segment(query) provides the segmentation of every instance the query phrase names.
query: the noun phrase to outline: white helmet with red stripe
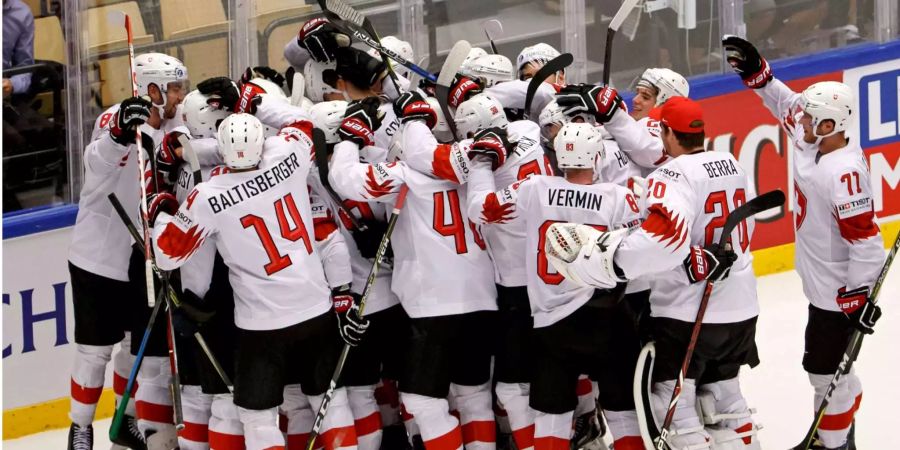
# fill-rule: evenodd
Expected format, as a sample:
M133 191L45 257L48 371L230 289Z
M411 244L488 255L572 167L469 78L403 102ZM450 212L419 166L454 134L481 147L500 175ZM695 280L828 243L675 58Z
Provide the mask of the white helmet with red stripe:
M565 124L559 131L554 142L557 160L557 164L560 169L593 169L596 158L605 158L605 151L600 132L595 126L587 123L570 123Z
M224 119L219 126L218 133L218 149L226 165L233 169L247 169L256 167L260 163L265 137L265 133L263 125L254 115L243 113L235 113Z
M459 105L455 114L455 122L458 130L463 138L470 137L481 130L494 127L499 127L504 128L509 124L502 106L498 100L486 93L482 93L476 95Z

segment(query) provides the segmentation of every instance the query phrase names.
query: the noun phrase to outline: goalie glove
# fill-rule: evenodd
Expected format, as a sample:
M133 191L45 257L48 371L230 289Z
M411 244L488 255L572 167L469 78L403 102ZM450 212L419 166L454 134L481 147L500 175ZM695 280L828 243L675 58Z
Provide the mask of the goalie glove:
M689 254L684 260L683 265L690 283L696 283L702 281L718 282L723 280L729 276L731 267L737 259L736 253L732 250L730 244L722 247L717 242L704 247L700 246L691 246Z
M619 109L625 110L624 102L615 89L608 86L599 86L587 84L568 85L559 91L556 97L556 102L562 109L564 114L570 117L583 113L591 114L595 117L598 123L603 124L608 123Z
M617 283L627 281L613 262L616 250L623 239L627 236L628 230L624 228L609 232L602 232L591 226L571 223L555 223L547 229L544 250L551 265L567 279L581 286L589 286L600 289L613 289Z
M842 287L838 290L838 294L836 300L840 309L852 323L854 327L864 334L872 334L874 331L874 325L881 316L881 308L869 300L869 290L868 286L864 286L847 292L846 287Z
M152 103L145 97L131 97L121 102L118 110L113 118L110 122L110 136L113 141L120 145L126 146L135 142L139 126L147 122L150 119Z
M774 77L770 66L766 59L761 56L755 46L745 39L732 35L725 35L722 40L726 55L726 59L733 69L741 78L746 86L752 89L758 89L764 87Z
M362 337L369 325L369 320L361 316L359 310L356 295L351 292L348 285L345 285L332 290L332 295L333 307L338 319L339 332L345 343L351 346L357 346L361 341Z

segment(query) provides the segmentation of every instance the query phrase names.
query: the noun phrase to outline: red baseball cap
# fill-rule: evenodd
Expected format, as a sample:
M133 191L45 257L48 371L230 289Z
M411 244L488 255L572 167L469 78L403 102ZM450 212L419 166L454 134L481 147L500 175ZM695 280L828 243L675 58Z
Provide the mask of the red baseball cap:
M676 131L684 133L698 133L704 130L703 110L699 103L685 97L672 97L665 102L659 109L660 121L668 127Z

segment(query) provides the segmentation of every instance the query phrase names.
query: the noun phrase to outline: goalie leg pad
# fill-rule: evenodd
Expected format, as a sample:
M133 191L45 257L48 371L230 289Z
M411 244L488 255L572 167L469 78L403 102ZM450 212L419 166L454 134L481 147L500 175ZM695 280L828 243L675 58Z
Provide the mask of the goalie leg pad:
M760 444L757 435L758 427L752 420L752 411L741 393L739 379L735 378L702 385L697 389L697 401L707 430L714 440L713 449L720 450L743 449L760 449Z
M711 448L712 437L706 432L696 409L696 389L695 380L685 378L670 429L671 434L668 441L673 450L698 450ZM655 416L659 418L665 417L675 386L675 379L666 381L654 383L651 398L655 412Z

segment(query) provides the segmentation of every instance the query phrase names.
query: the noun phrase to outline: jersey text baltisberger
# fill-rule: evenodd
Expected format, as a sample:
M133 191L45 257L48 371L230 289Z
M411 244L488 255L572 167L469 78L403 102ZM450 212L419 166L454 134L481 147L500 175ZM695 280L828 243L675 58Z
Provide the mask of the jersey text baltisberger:
M212 196L208 199L209 205L214 214L218 214L228 208L268 190L283 181L289 178L299 166L297 159L297 154L292 154L271 168L266 170L252 179L237 185L219 194Z

